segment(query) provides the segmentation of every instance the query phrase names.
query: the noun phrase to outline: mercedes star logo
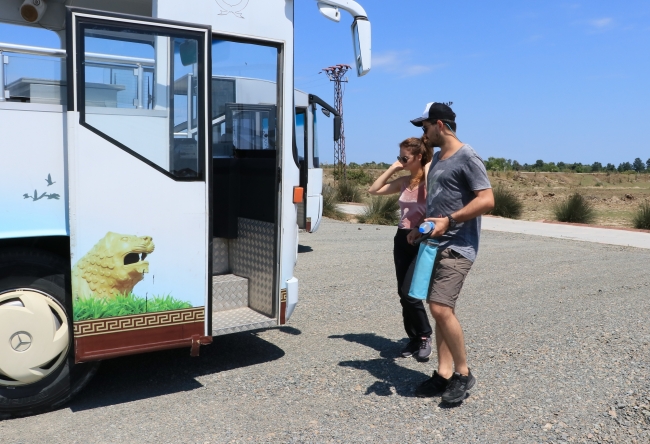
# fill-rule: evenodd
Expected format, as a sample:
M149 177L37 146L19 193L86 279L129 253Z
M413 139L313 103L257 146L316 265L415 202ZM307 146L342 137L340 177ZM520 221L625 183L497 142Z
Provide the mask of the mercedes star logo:
M23 352L27 350L31 347L32 343L32 337L29 333L22 331L13 334L10 339L10 343L12 348L17 352Z

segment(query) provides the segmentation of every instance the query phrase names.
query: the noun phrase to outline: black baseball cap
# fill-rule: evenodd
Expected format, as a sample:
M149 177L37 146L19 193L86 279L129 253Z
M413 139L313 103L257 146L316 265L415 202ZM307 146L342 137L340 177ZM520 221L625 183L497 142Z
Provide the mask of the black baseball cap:
M435 102L431 102L427 104L421 117L411 120L412 124L418 127L422 127L424 120L440 120L455 121L456 114L453 111L449 106L443 103Z

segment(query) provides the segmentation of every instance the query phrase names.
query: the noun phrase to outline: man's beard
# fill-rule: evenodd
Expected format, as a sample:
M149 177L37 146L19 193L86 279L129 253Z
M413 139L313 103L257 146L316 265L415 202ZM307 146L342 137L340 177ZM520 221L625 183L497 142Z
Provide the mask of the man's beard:
M442 138L438 136L439 137L429 138L427 135L423 136L423 141L425 145L429 148L433 148L438 147L440 146L440 142Z

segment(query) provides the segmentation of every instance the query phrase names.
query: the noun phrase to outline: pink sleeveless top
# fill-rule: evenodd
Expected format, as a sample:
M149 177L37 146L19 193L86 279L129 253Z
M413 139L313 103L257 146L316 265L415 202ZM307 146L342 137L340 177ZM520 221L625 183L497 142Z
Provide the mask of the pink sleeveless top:
M398 225L398 229L411 229L417 227L424 216L426 211L426 191L425 182L421 182L417 188L413 190L409 190L406 182L406 185L402 185L402 190L399 198L400 214L400 221Z

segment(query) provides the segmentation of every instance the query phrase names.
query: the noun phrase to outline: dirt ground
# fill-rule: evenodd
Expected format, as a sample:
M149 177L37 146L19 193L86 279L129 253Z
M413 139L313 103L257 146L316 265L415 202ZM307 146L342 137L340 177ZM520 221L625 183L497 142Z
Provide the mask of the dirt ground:
M521 219L528 220L554 220L553 208L556 204L576 192L582 194L588 201L592 203L596 211L596 219L595 224L604 226L627 227L632 227L632 218L640 203L646 199L650 199L650 175L644 174L634 174L578 173L523 173L512 172L508 173L490 172L490 177L493 187L500 185L515 192L524 202L524 212Z
M555 220L553 209L555 205L575 192L582 194L596 209L596 225L631 228L633 215L644 200L650 200L650 174L582 173L502 172L490 171L488 174L493 187L502 186L510 190L520 197L525 205L521 220ZM332 169L325 169L325 183L333 184ZM382 170L364 170L375 179L381 174ZM365 190L368 186L363 184L364 196L369 197Z

